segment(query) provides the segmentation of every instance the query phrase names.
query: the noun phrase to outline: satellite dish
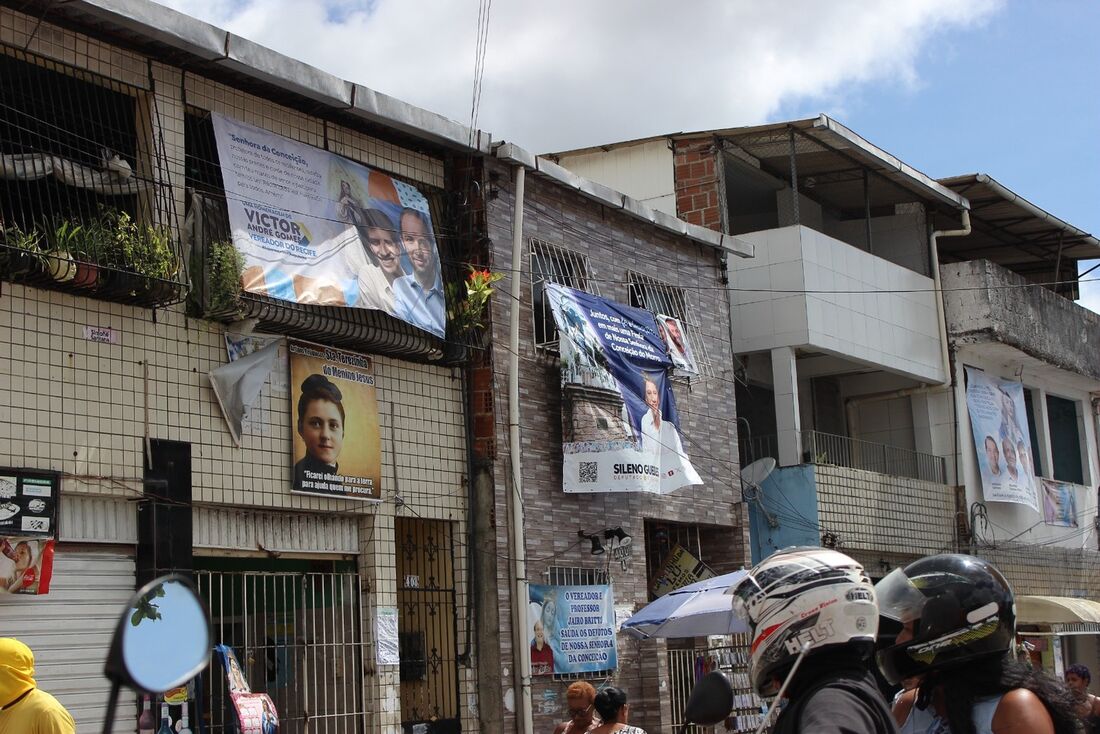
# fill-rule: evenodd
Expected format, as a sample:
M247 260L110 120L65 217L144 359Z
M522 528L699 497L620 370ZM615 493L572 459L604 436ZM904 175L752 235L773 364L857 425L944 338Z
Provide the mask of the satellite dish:
M759 484L765 480L776 468L776 462L774 458L766 457L753 462L742 468L740 475L742 483L743 497L747 502L755 502L771 528L778 528L778 522L768 511L760 500L760 489ZM752 488L751 494L744 492L745 487Z
M757 486L762 482L773 472L776 467L776 462L774 458L769 457L765 457L749 464L741 469L740 475L743 482L753 486Z

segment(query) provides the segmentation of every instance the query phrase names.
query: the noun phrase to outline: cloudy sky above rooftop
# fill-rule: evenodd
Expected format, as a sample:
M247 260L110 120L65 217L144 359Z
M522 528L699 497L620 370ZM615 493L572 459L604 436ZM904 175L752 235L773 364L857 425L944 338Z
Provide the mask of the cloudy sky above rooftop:
M768 2L729 0L694 0L688 4L656 0L561 0L551 3L497 0L491 6L478 127L534 151L547 152L673 132L737 126L829 114L884 149L934 177L982 171L1056 215L1096 235L1100 230L1096 203L1100 190L1100 97L1094 93L1100 53L1094 40L1100 29L1100 4L1059 0L1042 3L1009 3L1002 0L853 0ZM342 77L470 124L479 4L470 0L160 0L170 6ZM1086 303L1100 312L1100 288L1086 284Z

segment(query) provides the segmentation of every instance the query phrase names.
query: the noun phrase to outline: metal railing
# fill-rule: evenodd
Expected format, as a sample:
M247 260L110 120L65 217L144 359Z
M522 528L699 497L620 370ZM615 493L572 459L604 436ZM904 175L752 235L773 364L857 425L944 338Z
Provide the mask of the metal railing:
M802 434L803 463L839 466L938 483L946 485L946 465L943 457L902 448L806 429Z
M697 648L668 650L669 678L670 682L671 730L678 730L683 723L683 713L693 687L704 674L717 670L724 672L728 677L734 689L734 707L726 724L715 727L689 726L687 731L696 734L724 732L754 732L760 722L761 702L752 689L748 673L749 639L747 635L733 635L731 645Z
M801 431L802 442L802 463L821 465L830 465L875 472L892 476L905 477L942 484L946 484L946 463L943 457L911 450L813 430ZM778 458L778 438L775 434L739 440L741 464L746 465L752 461L766 457Z

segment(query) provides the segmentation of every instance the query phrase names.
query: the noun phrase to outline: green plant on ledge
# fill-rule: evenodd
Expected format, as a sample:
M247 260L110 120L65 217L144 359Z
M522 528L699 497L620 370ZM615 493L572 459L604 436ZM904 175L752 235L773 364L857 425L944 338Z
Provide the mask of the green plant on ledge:
M173 280L178 273L179 262L172 250L170 233L166 228L152 225L139 225L128 213L104 208L100 213L99 222L107 236L100 264L121 270L128 271L151 278Z
M231 241L222 240L210 243L207 261L206 298L206 311L210 313L221 313L234 311L238 309L241 286L241 278L244 265L244 257Z
M492 285L503 278L503 274L468 266L469 272L464 282L448 284L447 300L449 305L449 318L455 333L459 334L483 330L487 327L486 318L487 307L493 291Z

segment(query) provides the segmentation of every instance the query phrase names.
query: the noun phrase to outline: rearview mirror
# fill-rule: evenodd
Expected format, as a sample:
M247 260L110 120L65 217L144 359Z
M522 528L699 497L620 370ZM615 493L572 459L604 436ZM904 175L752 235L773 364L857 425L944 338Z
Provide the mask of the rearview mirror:
M706 726L715 725L725 720L733 709L733 688L727 677L721 671L714 671L701 678L692 689L684 714L685 728L688 723Z
M156 695L186 683L199 674L208 664L212 646L209 619L205 606L188 579L179 575L168 575L151 581L136 592L123 610L117 625L105 667L105 675L113 684L103 731L108 732L113 721L119 686L125 685L145 694Z

